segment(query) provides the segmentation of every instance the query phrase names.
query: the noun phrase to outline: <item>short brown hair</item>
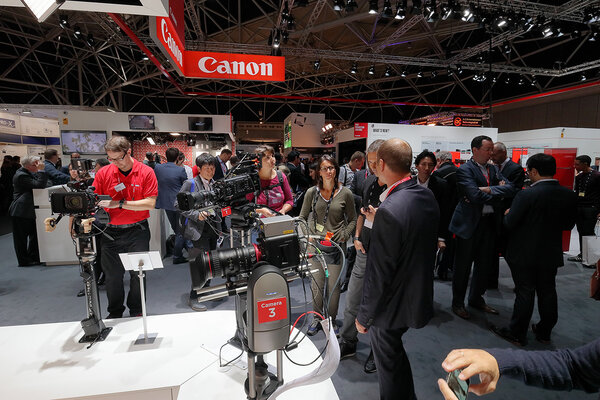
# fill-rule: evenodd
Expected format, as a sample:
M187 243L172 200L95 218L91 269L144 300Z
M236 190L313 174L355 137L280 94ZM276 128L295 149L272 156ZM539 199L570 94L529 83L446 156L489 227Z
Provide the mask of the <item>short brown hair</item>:
M50 159L58 154L58 151L55 149L46 149L44 153L44 159L46 160L50 160Z
M365 159L365 155L363 152L359 151L355 151L352 155L350 159L350 161L353 161L358 159L363 160Z
M223 148L225 149L222 149L220 154L227 154L231 155L232 153L233 152L229 149L227 148Z
M254 152L262 159L264 157L269 153L273 156L274 156L275 152L273 147L269 145L261 145L256 148Z
M412 150L410 146L406 141L397 138L393 138L385 141L380 147L377 152L377 160L382 159L393 172L400 173L409 172L412 164Z
M113 136L105 143L105 151L122 152L126 153L131 147L131 143L123 136Z

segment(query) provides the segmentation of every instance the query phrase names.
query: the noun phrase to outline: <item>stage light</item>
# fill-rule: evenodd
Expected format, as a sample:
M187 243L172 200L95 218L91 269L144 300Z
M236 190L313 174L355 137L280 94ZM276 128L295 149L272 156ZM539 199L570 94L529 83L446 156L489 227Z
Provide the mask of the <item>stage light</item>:
M66 29L70 28L70 25L68 21L68 16L64 15L61 15L59 18L59 24L62 29Z
M282 41L283 44L287 44L289 39L289 32L287 30L283 30L281 35Z
M334 0L333 10L336 11L341 11L344 6L343 0Z
M389 77L392 75L392 71L391 67L388 66L385 71L384 74L384 76Z
M401 20L405 19L406 15L407 4L407 0L402 0L402 6L399 0L396 4L396 13L394 18L397 20Z
M401 75L401 77L406 78L407 74L407 70L402 70Z
M351 68L350 73L352 74L356 74L358 68L356 63L354 63Z
M74 27L74 31L73 34L75 39L81 39L82 35L81 29L77 25Z
M374 0L376 1L369 1L369 14L377 14L378 12L378 1Z
M431 73L431 77L432 79L437 77L438 74L437 71L432 71Z
M421 78L423 77L423 73L420 69L417 74L417 78Z
M586 75L582 73L580 76L580 80L583 81L587 80L587 79Z
M392 8L391 3L389 0L385 0L387 1L384 1L383 10L382 16L385 18L390 18L394 17L394 14Z
M508 24L508 20L505 16L501 15L496 18L495 23L498 28L504 28Z
M95 41L92 34L90 33L87 35L86 42L90 47L94 47L95 43Z
M371 66L368 71L369 76L370 75L374 75L375 73L375 69L374 65L371 65Z
M511 83L511 79L510 76L507 75L507 76L504 81L504 83L508 85L509 84Z
M290 14L289 13L289 9L287 0L284 0L284 7L282 11L281 18L282 16L282 21L286 22Z
M518 81L518 85L521 86L523 86L525 83L524 77L522 76L520 76Z
M21 0L21 1L31 13L35 16L39 23L44 22L47 18L49 16L64 3L65 0Z
M532 79L530 83L531 86L536 86L537 84L537 80L535 76L532 76Z
M554 31L551 25L547 25L547 26L543 28L542 32L542 36L545 38L551 37L554 33Z
M503 44L503 52L506 54L510 54L512 50L512 49L509 42L508 41Z
M441 7L441 18L442 20L446 20L451 16L453 12L453 8L450 2L447 4L443 4Z
M156 144L153 138L149 136L146 138L150 145L154 145Z
M463 71L461 65L457 65L456 68L457 72L459 75L463 73Z
M321 61L319 60L315 60L313 63L313 67L315 71L318 71L320 69L320 65Z
M463 8L461 20L464 22L473 22L474 18L474 6L472 5L468 5Z
M425 7L424 12L424 18L425 18L427 22L435 22L438 18L437 12L436 11L437 7L436 0L430 0L430 3Z
M276 30L273 36L272 42L272 46L275 48L277 48L279 47L281 43L281 39L280 32L279 30Z

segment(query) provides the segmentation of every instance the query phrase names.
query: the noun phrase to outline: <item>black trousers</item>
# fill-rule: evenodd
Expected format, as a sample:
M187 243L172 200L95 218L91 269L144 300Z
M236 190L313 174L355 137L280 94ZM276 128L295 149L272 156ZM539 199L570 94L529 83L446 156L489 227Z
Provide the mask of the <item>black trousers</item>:
M538 310L540 317L540 321L537 325L537 334L543 338L550 338L551 332L558 320L557 301L557 296L555 284L555 279L557 272L557 267L545 265L520 265L513 263L509 264L516 287L516 295L513 312L509 326L512 334L521 339L526 338L527 333L533 312L536 293L538 300Z
M471 267L473 264L473 274L469 294L469 304L479 306L485 304L483 296L486 290L495 252L495 223L493 215L482 216L478 224L472 237L469 239L456 238L456 244L455 267L452 284L453 294L452 306L459 307L464 306L464 301L471 272Z
M590 236L595 234L594 229L597 221L597 217L598 211L595 206L589 206L587 207L578 207L577 210L576 224L578 232L579 237L580 255L582 251L582 236Z
M15 251L19 266L22 266L32 262L39 262L39 253L37 235L35 219L32 218L12 217L13 240Z
M105 283L108 300L108 312L111 317L121 317L125 311L124 300L124 285L123 280L125 272L124 268L119 257L119 253L138 252L144 252L149 251L150 231L146 220L142 224L126 229L117 229L108 227L105 232L111 237L103 236L101 256L102 258L102 266L105 276ZM130 285L129 292L127 296L127 307L129 308L131 317L142 313L142 309L140 289L140 285L137 271L129 271L130 275Z
M407 332L408 328L394 329L381 329L373 326L369 329L374 359L376 365L380 390L380 399L385 400L409 400L416 399L414 388L414 384L409 360L403 346L402 338L403 334Z
M94 273L96 282L98 282L99 278L103 271L102 268L102 259L101 255L102 249L102 239L103 235L101 234L95 236L96 246L96 258L94 262ZM99 229L104 229L104 227L103 227Z
M454 271L454 266L456 247L456 239L451 236L445 241L446 247L442 259L438 268L438 276L442 276L446 275L450 271Z

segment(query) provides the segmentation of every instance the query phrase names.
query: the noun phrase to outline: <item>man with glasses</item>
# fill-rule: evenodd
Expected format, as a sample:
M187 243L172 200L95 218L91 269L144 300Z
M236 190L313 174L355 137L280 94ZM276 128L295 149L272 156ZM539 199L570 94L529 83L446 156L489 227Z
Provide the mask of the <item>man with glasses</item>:
M125 137L114 136L106 143L105 148L111 165L104 167L97 172L94 182L97 194L111 196L112 200L99 201L99 205L107 209L111 220L105 231L101 250L102 266L106 278L105 282L108 300L108 318L121 318L125 310L124 301L124 289L123 278L125 271L118 254L121 253L149 251L150 232L148 226L149 210L154 209L158 192L156 177L152 168L134 159L131 155L131 145ZM142 311L139 280L134 272L130 270L130 288L127 298L127 306L130 311L130 316L140 316Z

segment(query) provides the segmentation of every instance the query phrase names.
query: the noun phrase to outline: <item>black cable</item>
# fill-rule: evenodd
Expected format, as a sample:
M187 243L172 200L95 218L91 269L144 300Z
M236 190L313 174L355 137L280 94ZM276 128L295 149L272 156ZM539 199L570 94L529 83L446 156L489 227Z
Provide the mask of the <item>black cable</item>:
M222 354L221 356L222 350L225 346L230 344L231 343L227 342L220 347L219 354L219 366L222 367L226 367L230 365L237 360L243 355L244 351L245 350L241 350L241 352L238 356L233 359L229 361L224 364L222 364Z
M284 350L284 354L289 361L298 366L309 366L313 364L320 359L326 350L329 344L329 332L322 331L326 334L327 341L324 347L319 354L314 360L309 363L305 364L299 363L292 360L287 353L287 350ZM331 325L329 329L332 329Z

